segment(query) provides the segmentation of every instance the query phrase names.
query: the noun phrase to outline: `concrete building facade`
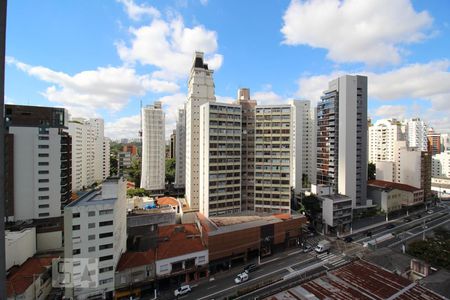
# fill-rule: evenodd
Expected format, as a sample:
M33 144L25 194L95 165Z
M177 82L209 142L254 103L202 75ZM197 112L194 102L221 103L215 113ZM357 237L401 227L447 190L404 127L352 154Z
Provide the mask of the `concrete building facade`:
M175 188L185 188L185 177L186 173L185 169L186 165L186 125L185 110L186 109L182 108L178 110L176 125L176 147L175 152L176 150L175 180Z
M450 178L450 152L446 151L446 152L439 153L432 156L432 177L435 178L443 177Z
M200 173L199 190L200 194L199 203L199 211L207 217L211 216L241 212L241 148L242 130L241 125L242 115L241 106L234 104L215 103L206 103L200 106Z
M368 137L369 145L369 162L374 163L378 161L395 161L395 143L398 141L405 140L405 135L402 124L395 119L383 119L377 121L374 125L369 127L369 139Z
M5 121L6 131L10 138L11 145L5 149L5 156L11 158L8 176L13 178L5 188L7 198L6 202L8 206L12 206L12 210L6 209L6 212L13 212L13 216L6 216L15 220L43 219L61 216L64 205L70 201L72 180L71 181L72 170L71 138L67 131L68 127L68 115L67 110L60 108L10 105L5 105Z
M152 105L149 105L142 109L143 134L142 137L142 168L141 183L140 187L152 191L161 191L165 189L165 118L161 102L156 102Z
M126 181L122 178L112 178L103 182L101 189L92 191L66 206L64 210L64 257L72 259L72 263L66 261L64 272L71 273L75 284L82 281L82 273L79 269L86 265L76 263L88 258L98 259L97 269L91 271L98 279L97 285L91 288L65 288L65 295L69 297L76 297L76 299L84 299L95 296L103 296L111 300L114 289L114 277L115 269L122 253L126 251L126 234L127 230L126 217Z
M209 69L207 64L204 63L204 54L201 52L196 52L194 58L188 83L188 99L185 106L186 112L186 142L185 193L186 199L191 209L199 209L199 180L200 176L199 172L200 168L200 105L210 102L215 102L215 88L213 78L213 70Z
M428 151L428 142L427 138L428 126L424 121L419 118L413 118L406 121L406 131L407 143L408 147L415 148L421 151Z
M321 98L317 110L317 183L331 186L335 193L349 196L353 202L353 207L366 205L367 167L367 125L367 77L358 75L354 76L346 75L329 82L329 87Z
M349 197L344 195L336 194L332 194L330 195L324 195L319 198L322 203L322 216L324 227L324 233L328 234L332 232L340 234L341 233L349 231L351 227L353 213L352 206L353 200Z
M244 211L254 211L254 195L255 189L254 185L255 147L255 109L258 101L250 99L250 89L246 88L242 88L238 90L236 104L241 105L242 115L242 135L241 158L241 209Z
M441 134L436 132L431 128L428 129L427 137L428 147L428 151L431 155L435 155L436 154L441 153L442 149L441 142Z

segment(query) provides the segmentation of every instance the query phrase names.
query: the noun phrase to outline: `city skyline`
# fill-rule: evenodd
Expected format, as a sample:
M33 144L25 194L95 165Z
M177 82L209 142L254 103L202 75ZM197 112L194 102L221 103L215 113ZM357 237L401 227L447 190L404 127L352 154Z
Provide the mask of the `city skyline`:
M450 28L445 15L447 2L426 3L406 0L387 5L382 1L365 1L357 15L354 1L343 1L339 6L337 1L268 3L260 4L255 11L253 3L206 1L141 1L121 0L108 3L89 3L89 10L83 5L64 4L58 2L39 4L40 14L35 14L36 4L25 1L11 2L8 8L6 87L6 102L19 104L67 107L74 117L101 117L105 119L105 135L114 139L136 138L139 127L139 99L146 105L158 100L162 101L166 116L166 136L174 129L177 110L187 99L187 79L192 56L195 50L204 51L206 60L214 72L217 102L233 102L238 88L249 87L255 100L262 104L284 104L293 98L310 100L314 108L327 82L343 74L359 74L368 76L369 116L374 119L393 117L397 118L419 116L441 132L450 129L446 101L450 93L450 88L446 84L450 79L448 52ZM323 22L309 31L304 31L310 21L322 16ZM339 28L333 39L338 38L339 44L329 40L330 28ZM319 15L327 4L327 15ZM352 14L348 21L345 14Z

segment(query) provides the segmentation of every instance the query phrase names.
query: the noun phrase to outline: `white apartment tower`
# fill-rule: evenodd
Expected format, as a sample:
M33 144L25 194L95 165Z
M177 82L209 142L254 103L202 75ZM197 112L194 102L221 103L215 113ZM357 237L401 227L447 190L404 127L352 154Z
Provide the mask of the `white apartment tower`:
M405 140L405 135L402 129L403 127L399 121L395 119L383 119L377 121L373 126L369 127L369 162L375 163L378 161L394 161L396 153L395 152L395 146L397 141Z
M104 170L103 166L104 164L103 153L104 131L104 120L100 118L87 119L87 123L91 125L93 131L94 165L94 177L95 181L100 182L104 179Z
M328 89L321 98L317 110L317 184L324 184L332 187L333 192L349 196L353 201L353 207L365 205L366 201L367 177L367 134L368 130L367 113L367 77L358 75L354 76L346 75L331 81Z
M220 103L206 103L200 106L200 174L199 189L200 193L199 202L199 210L205 217L236 213L241 211L241 121L242 117L240 105Z
M143 129L142 140L142 168L141 183L140 187L152 191L162 191L165 187L165 118L161 102L156 102L152 105L149 105L142 109L142 123Z
M186 126L185 109L181 107L178 111L176 123L176 159L175 182L175 187L180 188L185 188L185 177L186 155Z
M63 207L70 201L71 193L71 138L67 131L68 121L68 111L62 108L10 105L5 105L5 171L7 175L5 179L5 206L6 216L10 219L19 220L42 219L57 217L61 216Z
M109 177L110 175L110 144L111 140L109 138L105 137L103 141L103 179L105 179Z
M112 178L103 182L101 189L91 191L65 207L64 212L64 256L66 260L64 266L64 272L70 274L75 286L71 288L65 288L65 296L75 299L91 299L96 296L105 299L113 299L115 269L122 253L126 251L127 226L126 221L126 180L122 178ZM77 288L78 284L86 284L84 277L85 266L89 272L92 286L87 287L83 286ZM96 263L85 264L88 259Z
M291 188L294 184L292 181L291 170L293 159L293 130L292 121L294 114L292 105L288 104L284 105L262 105L256 107L255 151L255 173L254 177L255 187L255 195L254 208L255 212L266 213L289 213L291 205Z
M310 106L310 101L306 100L294 100L290 102L292 109L292 150L293 152L291 165L293 166L291 174L295 194L300 194L303 184L311 181L315 174L314 170L316 166L315 161L315 143L313 139L315 127L313 121Z
M199 197L200 143L200 105L210 102L215 102L215 89L213 79L213 70L208 70L208 65L204 63L203 52L196 52L194 58L190 74L188 85L188 99L185 106L186 112L186 144L185 191L186 199L191 209L199 209Z
M441 178L443 177L450 178L450 153L449 151L445 151L434 155L432 157L432 177L437 178Z
M406 132L408 147L412 148L416 148L421 151L428 151L428 138L427 140L428 127L425 122L418 118L413 118L406 121Z

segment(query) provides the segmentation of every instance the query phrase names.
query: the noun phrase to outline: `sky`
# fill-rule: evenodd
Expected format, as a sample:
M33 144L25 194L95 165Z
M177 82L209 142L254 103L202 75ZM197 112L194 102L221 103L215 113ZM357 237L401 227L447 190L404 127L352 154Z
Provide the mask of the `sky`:
M15 104L66 107L72 117L101 117L105 119L105 135L113 139L138 138L140 101L145 105L162 100L166 118L166 139L175 127L177 110L186 101L187 83L194 52L203 51L210 68L214 70L214 80L217 101L229 102L236 98L237 88L250 87L252 98L263 104L277 104L293 99L309 99L315 106L330 80L344 74L368 75L369 116L373 119L421 117L439 132L450 132L450 0L318 0L314 1L288 0L261 1L257 0L66 0L15 0L8 3L7 24L5 102Z

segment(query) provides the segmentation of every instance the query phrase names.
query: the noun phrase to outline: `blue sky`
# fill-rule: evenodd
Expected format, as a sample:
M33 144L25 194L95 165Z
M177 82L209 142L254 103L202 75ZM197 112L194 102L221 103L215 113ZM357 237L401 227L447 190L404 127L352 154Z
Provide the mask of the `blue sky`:
M328 81L342 74L364 74L369 76L369 114L374 120L389 117L404 118L420 116L441 132L450 132L450 38L449 1L371 0L266 1L210 0L145 0L59 1L14 0L8 2L6 79L5 92L7 102L18 104L62 106L68 108L71 115L85 117L102 116L106 123L106 134L113 138L136 137L139 124L139 99L146 105L161 99L166 111L167 132L174 127L177 108L185 101L187 77L193 53L196 49L203 51L214 72L217 101L232 101L239 87L250 87L254 99L266 104L306 98L316 104L322 90L326 89Z

